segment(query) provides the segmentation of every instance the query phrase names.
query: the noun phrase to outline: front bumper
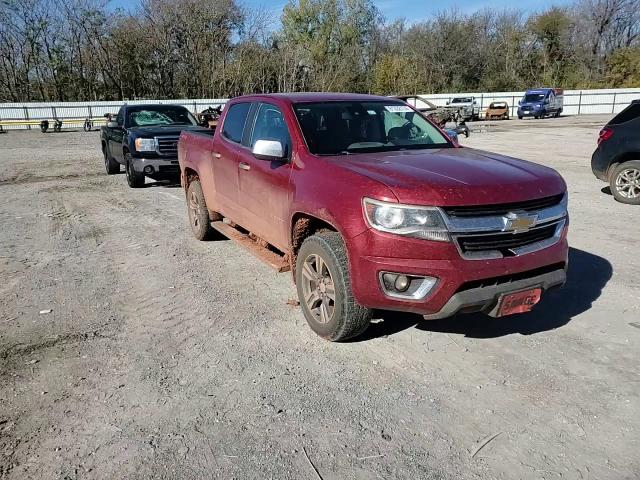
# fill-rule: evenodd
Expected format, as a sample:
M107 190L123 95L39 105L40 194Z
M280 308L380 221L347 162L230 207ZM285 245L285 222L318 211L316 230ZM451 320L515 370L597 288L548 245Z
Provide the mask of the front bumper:
M438 312L424 315L425 319L432 320L450 317L460 312L483 312L491 316L496 316L501 295L507 293L521 291L531 288L540 287L544 292L554 287L563 285L566 280L566 267L552 270L550 272L514 281L507 281L491 285L465 289L454 294Z
M178 176L180 175L180 169L177 157L156 157L150 158L138 156L134 156L132 159L132 163L134 170L151 176L155 175ZM152 169L151 173L148 169Z
M517 112L518 117L540 116L544 115L544 110L540 109L535 110L537 109L524 110L519 108Z
M359 304L370 308L411 312L433 318L442 318L463 311L481 310L488 311L493 307L502 292L519 290L524 287L541 285L544 290L564 283L564 274L568 259L568 247L565 227L558 242L548 248L518 256L481 260L471 260L462 258L455 245L447 242L435 242L401 237L372 230L367 231L349 240L347 244L349 252L375 252L379 254L350 255L351 283L353 294ZM424 298L416 300L393 298L383 292L379 279L381 272L393 272L408 275L437 277L437 283ZM487 282L494 286L486 287Z

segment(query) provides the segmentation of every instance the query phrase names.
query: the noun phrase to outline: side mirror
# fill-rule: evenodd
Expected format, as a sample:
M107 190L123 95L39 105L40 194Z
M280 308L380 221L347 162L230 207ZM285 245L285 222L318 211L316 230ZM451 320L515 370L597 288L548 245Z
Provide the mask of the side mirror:
M261 140L256 141L253 147L252 152L255 157L262 160L281 160L285 158L284 148L281 142L276 140Z
M107 125L108 128L117 128L119 125L114 121L110 121L112 122L108 122Z

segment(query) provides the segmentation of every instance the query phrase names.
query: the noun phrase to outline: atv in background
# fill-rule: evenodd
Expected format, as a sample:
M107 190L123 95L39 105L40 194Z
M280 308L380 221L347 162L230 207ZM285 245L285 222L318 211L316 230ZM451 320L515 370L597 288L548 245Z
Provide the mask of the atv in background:
M199 126L207 128L216 129L222 110L222 105L220 105L216 107L209 107L201 112L196 114Z

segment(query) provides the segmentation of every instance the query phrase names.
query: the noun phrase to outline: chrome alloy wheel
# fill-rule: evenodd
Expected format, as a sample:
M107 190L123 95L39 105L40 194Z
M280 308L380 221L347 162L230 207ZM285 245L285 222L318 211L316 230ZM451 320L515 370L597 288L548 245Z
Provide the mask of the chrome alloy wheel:
M336 298L334 281L328 268L325 262L319 255L311 254L305 260L303 264L302 275L302 284L303 300L311 313L319 323L326 324L333 318Z
M630 199L634 199L640 197L640 170L636 168L629 168L621 171L616 178L615 183L615 187L620 196Z
M191 191L189 198L189 206L188 204L189 211L189 215L191 222L192 226L197 229L200 225L200 217L202 213L203 207L200 203L197 195L195 191Z

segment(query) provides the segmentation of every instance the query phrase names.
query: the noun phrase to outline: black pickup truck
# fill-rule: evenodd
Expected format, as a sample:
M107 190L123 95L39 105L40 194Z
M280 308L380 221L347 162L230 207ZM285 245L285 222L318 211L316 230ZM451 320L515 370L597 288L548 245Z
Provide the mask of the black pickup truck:
M182 130L207 130L198 126L196 119L187 109L179 105L153 104L125 105L121 107L114 121L101 128L101 145L107 174L112 175L120 172L120 164L125 166L127 182L132 189L144 186L146 176L154 178L178 178L180 173L177 155L177 142Z

